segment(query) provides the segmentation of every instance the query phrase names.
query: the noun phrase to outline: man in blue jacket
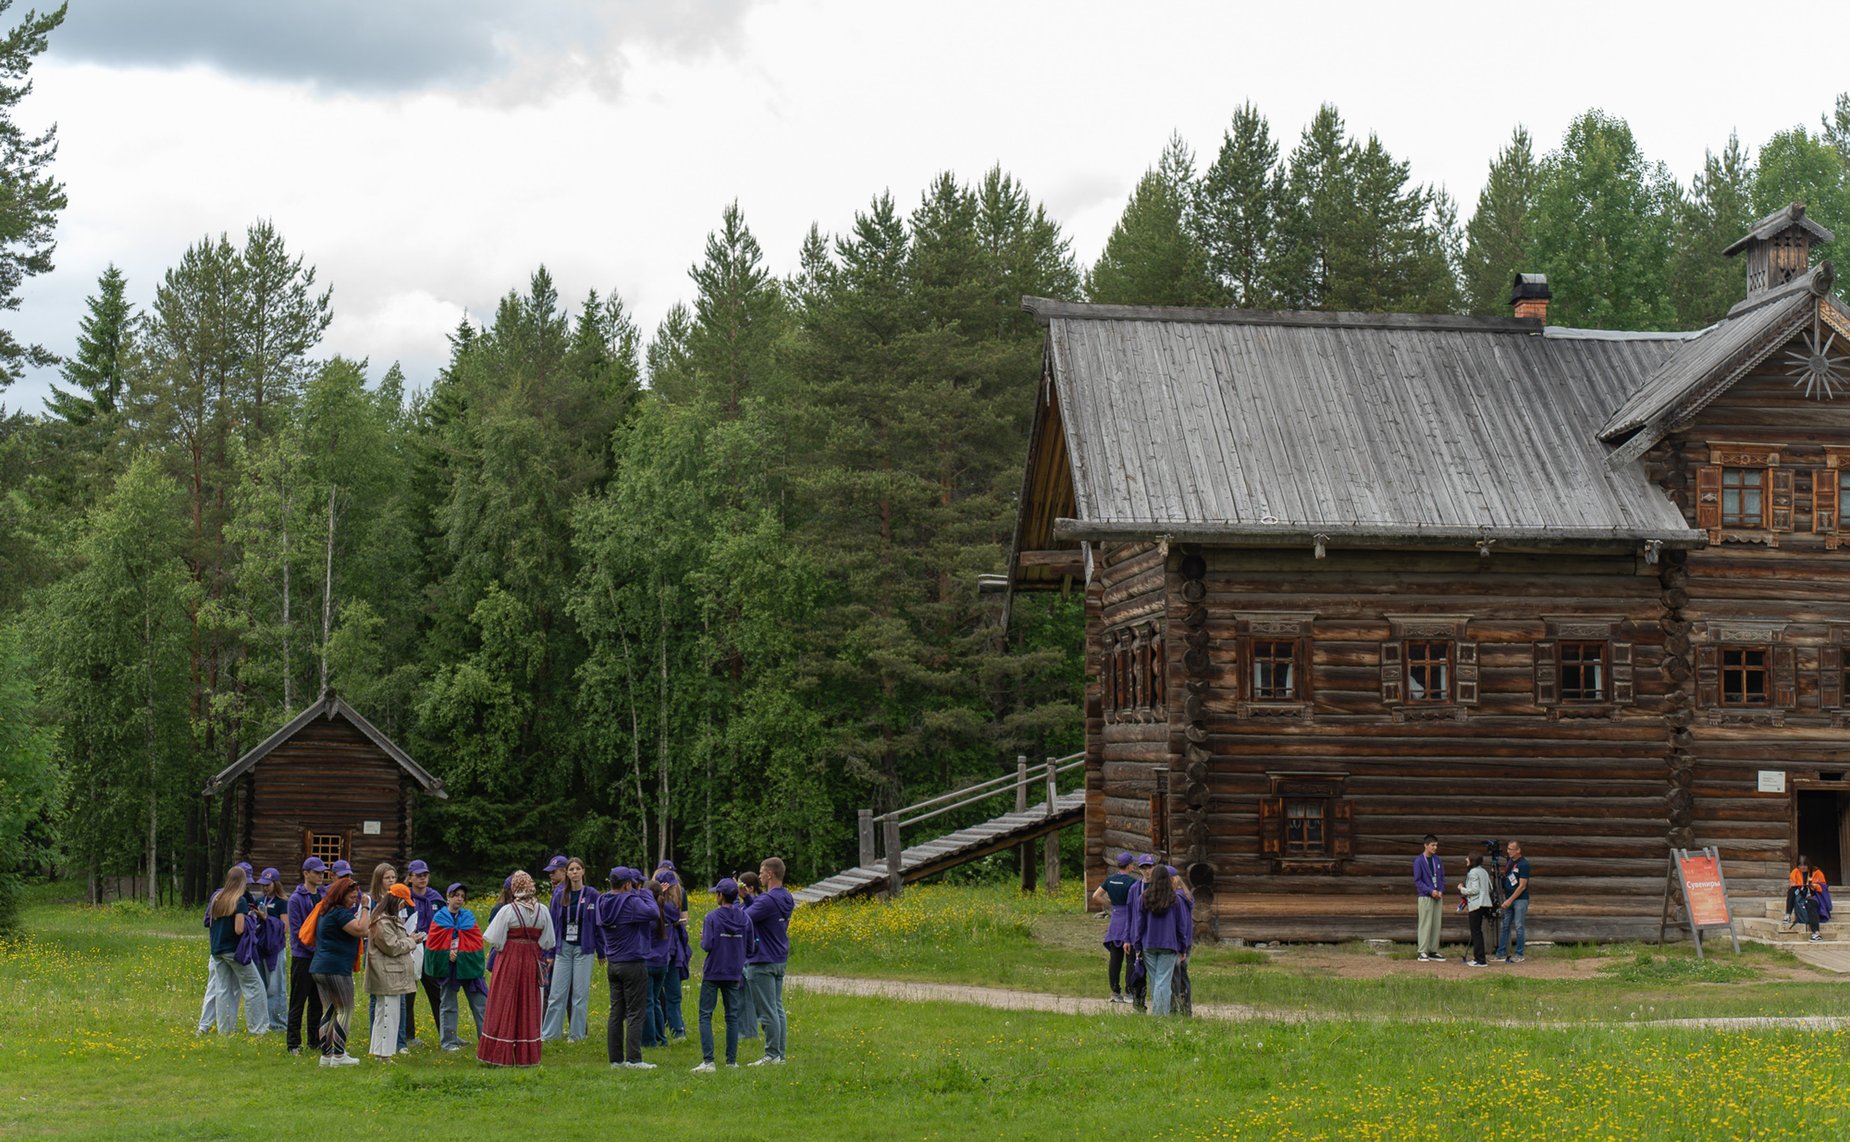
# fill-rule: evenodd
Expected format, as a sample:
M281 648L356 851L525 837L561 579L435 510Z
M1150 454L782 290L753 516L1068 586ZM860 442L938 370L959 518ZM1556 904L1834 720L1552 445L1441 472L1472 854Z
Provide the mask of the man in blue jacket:
M291 1056L301 1054L305 1011L310 1042L319 1050L319 1029L322 1019L322 1005L309 968L315 949L303 945L299 938L301 927L324 894L325 861L311 855L302 865L303 879L288 899L286 912L289 960L289 990L286 1045Z
M1422 852L1413 860L1413 876L1418 905L1417 928L1418 960L1422 962L1442 962L1445 958L1439 951L1445 880L1443 865L1437 854L1439 845L1436 836L1429 834L1424 837Z
M754 1011L764 1030L764 1055L748 1065L781 1064L785 1062L787 1024L782 998L783 984L788 956L788 922L795 905L794 897L783 887L785 864L779 857L768 857L762 862L758 871L763 890L748 905L747 914L753 925L756 947L748 956L743 975L745 985L751 994Z

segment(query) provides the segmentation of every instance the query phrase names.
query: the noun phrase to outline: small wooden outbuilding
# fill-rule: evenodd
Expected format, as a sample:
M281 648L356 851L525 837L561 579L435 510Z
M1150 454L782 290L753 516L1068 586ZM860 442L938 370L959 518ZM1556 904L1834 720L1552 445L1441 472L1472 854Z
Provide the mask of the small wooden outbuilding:
M393 861L403 868L413 841L414 806L421 795L447 798L442 783L330 689L308 708L216 776L203 791L209 797L225 794L235 797L233 859L249 861L255 868L277 867L288 880L308 856L318 856L331 865L336 859L347 859L362 877L378 861Z

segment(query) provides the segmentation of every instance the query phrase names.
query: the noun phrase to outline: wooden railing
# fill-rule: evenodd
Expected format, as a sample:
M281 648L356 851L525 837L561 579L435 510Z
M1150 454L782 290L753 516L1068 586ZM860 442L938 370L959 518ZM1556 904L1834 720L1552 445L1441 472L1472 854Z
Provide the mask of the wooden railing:
M1016 772L992 778L876 816L871 808L858 811L860 865L877 868L883 860L888 874L888 893L897 896L903 889L902 843L901 830L961 809L1013 793L1016 813L1027 811L1031 789L1044 794L1046 816L1054 816L1060 777L1084 766L1084 752L1048 759L1041 766L1031 766L1026 756L1018 754ZM1058 885L1058 844L1050 842L1047 846L1047 879L1051 888ZM1024 867L1024 881L1032 877L1031 869ZM1024 857L1032 844L1032 840L1024 846Z

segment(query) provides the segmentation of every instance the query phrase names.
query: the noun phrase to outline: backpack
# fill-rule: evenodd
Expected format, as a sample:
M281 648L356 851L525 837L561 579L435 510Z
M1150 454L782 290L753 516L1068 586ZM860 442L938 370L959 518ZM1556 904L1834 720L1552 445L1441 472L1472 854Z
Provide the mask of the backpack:
M317 930L326 897L322 896L316 903L306 917L297 934L299 944L306 948L313 948L316 944Z

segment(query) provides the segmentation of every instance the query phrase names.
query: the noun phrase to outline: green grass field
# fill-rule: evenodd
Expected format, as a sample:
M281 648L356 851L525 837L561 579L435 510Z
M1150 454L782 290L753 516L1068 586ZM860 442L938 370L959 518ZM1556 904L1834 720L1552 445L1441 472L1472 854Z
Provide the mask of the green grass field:
M1504 974L1443 981L1407 968L1375 981L1304 970L1245 949L1203 949L1194 968L1198 998L1319 1014L1313 1022L1177 1020L1020 1014L970 1006L824 997L791 989L790 1065L690 1075L699 1047L690 1040L650 1053L656 1072L609 1071L602 1046L603 993L592 1000L593 1039L547 1049L541 1068L504 1072L428 1048L403 1059L331 1072L284 1053L280 1037L194 1036L206 955L194 912L83 909L37 893L21 933L0 943L0 1134L9 1137L241 1138L458 1136L727 1138L1126 1137L1187 1138L1841 1138L1850 1132L1850 1096L1838 1080L1850 1055L1844 1031L1689 1029L1615 1024L1604 1020L1842 1010L1841 987L1826 978L1767 979L1788 961L1760 952L1717 972L1676 953L1641 964L1633 948L1603 958L1590 979L1548 980ZM1067 901L1023 900L1007 889L945 888L913 892L899 905L799 911L791 971L939 980L1096 995L1099 958L1084 941L1094 932ZM1560 1028L1521 1026L1539 1013Z

